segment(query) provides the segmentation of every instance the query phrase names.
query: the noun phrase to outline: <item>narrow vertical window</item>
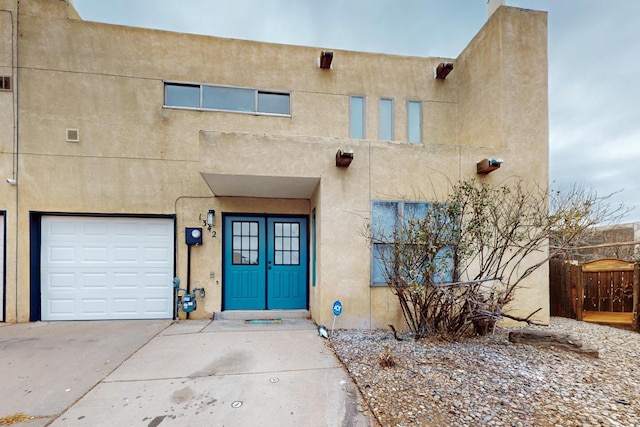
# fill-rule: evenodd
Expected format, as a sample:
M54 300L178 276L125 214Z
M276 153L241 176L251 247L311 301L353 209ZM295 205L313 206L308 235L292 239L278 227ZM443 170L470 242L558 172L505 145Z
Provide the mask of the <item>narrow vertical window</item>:
M0 90L7 90L7 91L11 90L11 77L7 76L0 76Z
M364 139L365 135L365 98L361 96L350 96L350 138L357 139Z
M421 102L417 101L407 101L407 122L408 142L414 143L418 143L422 142L422 113Z
M379 101L379 140L393 140L393 100L389 99L381 98Z
M316 253L317 249L316 230L316 211L314 208L312 215L312 248L311 246L312 252L311 262L312 276L311 280L312 282L312 286L316 286L316 264L317 258Z

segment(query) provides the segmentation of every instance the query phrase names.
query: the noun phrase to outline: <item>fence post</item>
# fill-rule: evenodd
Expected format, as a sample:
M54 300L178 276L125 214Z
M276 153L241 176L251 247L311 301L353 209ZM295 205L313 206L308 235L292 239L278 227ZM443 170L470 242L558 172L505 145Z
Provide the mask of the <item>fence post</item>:
M566 316L572 319L576 319L576 306L577 302L576 289L576 284L574 278L574 266L568 262L564 264L564 271L563 269L564 277L565 290L567 301Z
M575 270L576 276L576 292L577 296L576 307L576 319L582 322L583 318L583 310L584 292L583 275L581 266L576 266Z
M636 262L634 266L633 287L633 329L640 332L640 322L639 318L640 302L640 263Z

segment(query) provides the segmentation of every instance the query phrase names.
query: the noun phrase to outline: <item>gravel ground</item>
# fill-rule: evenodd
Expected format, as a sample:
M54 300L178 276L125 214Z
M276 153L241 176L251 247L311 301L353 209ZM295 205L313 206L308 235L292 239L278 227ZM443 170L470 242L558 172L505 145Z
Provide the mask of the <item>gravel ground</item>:
M551 347L538 347L508 342L509 328L498 328L493 336L467 338L459 342L445 342L426 339L417 341L407 338L397 342L390 331L372 330L336 330L327 343L343 363L359 389L365 401L361 409L383 426L640 426L640 333L562 318L552 318L550 326L537 328L568 333L574 338L600 349L600 357L596 358ZM392 359L396 364L392 367L383 367L380 362Z

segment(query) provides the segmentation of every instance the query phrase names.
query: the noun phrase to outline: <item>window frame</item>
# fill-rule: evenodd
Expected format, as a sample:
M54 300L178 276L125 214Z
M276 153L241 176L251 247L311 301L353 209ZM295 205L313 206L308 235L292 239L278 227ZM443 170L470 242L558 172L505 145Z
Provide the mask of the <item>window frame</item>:
M274 220L273 225L272 237L273 247L273 264L281 267L285 266L300 266L303 260L300 259L302 247L302 232L298 221L280 221ZM294 229L298 231L294 235ZM295 241L296 245L292 245Z
M228 112L233 113L265 116L286 117L291 117L291 92L271 89L263 89L248 87L209 84L190 82L184 82L163 80L163 108L197 111ZM253 109L249 111L237 109L215 108L204 107L204 92L206 87L213 88L218 88L245 91L253 91ZM199 107L175 105L171 105L167 103L167 89L172 86L195 87L199 88ZM260 111L260 104L259 102L260 94L286 96L288 101L287 105L288 109L288 113L268 112Z
M232 265L259 265L261 260L260 247L260 226L258 220L235 220L231 222L232 254ZM240 254L239 260L236 260L235 254ZM251 262L253 254L255 257L255 262ZM246 258L249 262L243 262ZM253 229L255 224L255 233ZM245 253L247 256L245 259Z
M407 126L407 142L415 144L419 144L422 143L423 136L422 134L423 118L423 114L422 101L416 100L407 100L406 104ZM417 126L418 136L417 140L413 140L412 135L412 123L411 105L417 105L418 109L418 121Z
M400 225L401 221L406 221L409 219L405 217L405 205L414 205L417 209L419 205L424 205L424 208L428 210L432 202L426 201L389 200L371 200L371 225L372 233L376 233L374 221L375 204L395 204L395 218L393 224L394 229ZM394 243L390 239L382 242L373 242L371 246L370 257L370 287L379 287L388 286L387 281L376 281L376 270L379 269L379 265L376 261L376 253L382 249ZM438 277L445 277L437 282L440 283L452 277L454 271L448 272L438 271ZM452 251L455 259L455 249L449 246L439 248L438 253L448 251ZM455 262L452 267L455 269ZM385 240L383 236L380 240Z
M349 138L354 139L366 139L366 97L363 95L349 95ZM361 132L361 136L355 135L354 132L356 127L354 122L353 105L353 100L358 99L362 100L361 113L361 123L358 123Z
M393 98L380 97L378 104L379 111L378 118L378 139L385 141L394 141L395 122L394 117L395 103ZM389 101L390 105L389 117L383 117L383 113L382 106L383 101ZM382 134L383 133L382 128L383 122L388 120L389 130L390 133L389 138L384 138Z
M0 91L12 91L12 80L11 76L0 76Z

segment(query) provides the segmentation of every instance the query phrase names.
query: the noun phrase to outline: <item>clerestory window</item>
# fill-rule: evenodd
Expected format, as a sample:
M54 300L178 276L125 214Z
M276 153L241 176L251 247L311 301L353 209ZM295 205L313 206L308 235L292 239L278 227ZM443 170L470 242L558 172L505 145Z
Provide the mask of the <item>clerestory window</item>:
M164 106L168 107L181 108L261 114L290 116L290 97L289 93L248 88L219 86L200 84L164 82Z

